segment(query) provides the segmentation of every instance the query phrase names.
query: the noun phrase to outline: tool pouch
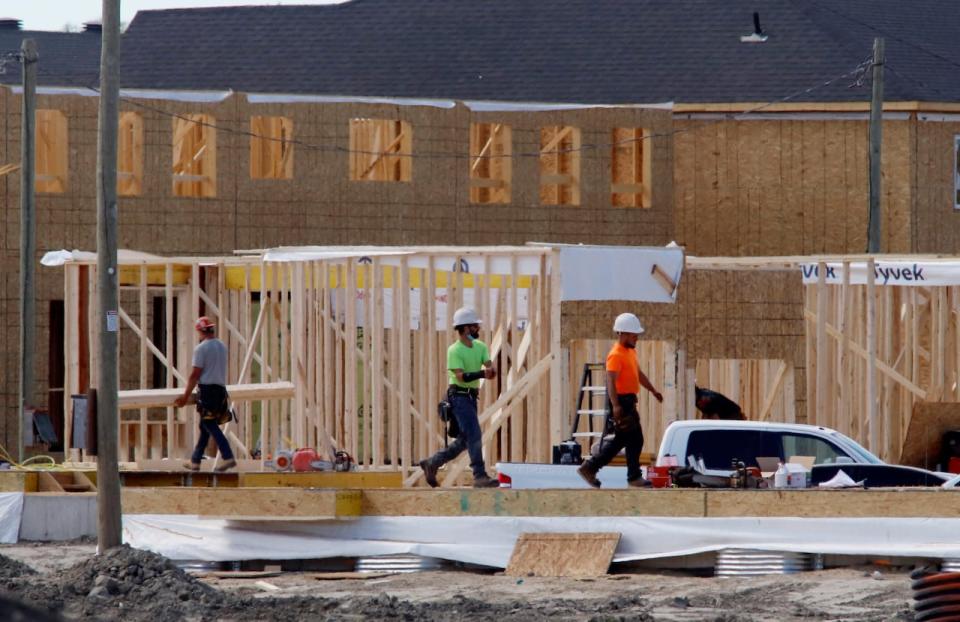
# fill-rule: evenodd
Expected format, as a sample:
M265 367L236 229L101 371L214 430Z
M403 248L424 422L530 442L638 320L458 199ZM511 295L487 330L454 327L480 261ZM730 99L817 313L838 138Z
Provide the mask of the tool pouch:
M458 423L454 414L452 406L449 401L444 400L438 403L438 415L442 421L446 424L446 434L451 438L455 438L460 435L460 431Z

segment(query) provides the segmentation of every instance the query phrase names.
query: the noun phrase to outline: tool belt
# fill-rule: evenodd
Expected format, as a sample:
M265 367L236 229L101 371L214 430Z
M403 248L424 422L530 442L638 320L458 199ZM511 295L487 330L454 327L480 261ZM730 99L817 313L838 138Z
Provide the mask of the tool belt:
M231 420L235 417L230 408L229 399L225 386L221 385L198 385L198 393L196 401L196 408L202 419L216 421L221 425Z
M478 398L478 389L463 387L456 385L449 385L447 392L448 397L455 395L466 395L476 399Z

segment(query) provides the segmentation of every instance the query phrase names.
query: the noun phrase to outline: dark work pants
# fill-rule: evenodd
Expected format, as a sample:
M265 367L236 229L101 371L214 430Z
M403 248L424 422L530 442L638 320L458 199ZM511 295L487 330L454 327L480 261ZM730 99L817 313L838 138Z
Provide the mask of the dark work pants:
M219 426L216 420L200 418L200 435L191 459L193 463L198 464L200 463L207 445L211 436L213 437L220 451L221 455L224 460L232 460L234 457L228 441Z
M623 449L625 453L627 468L627 482L634 481L642 477L639 460L644 441L637 406L637 396L633 394L625 394L616 396L622 410L622 415L619 421L614 421L615 434L612 440L601 440L601 445L598 455L588 460L592 469L596 471L605 466Z
M487 475L482 454L482 436L478 420L477 405L477 399L471 395L451 392L447 395L460 430L459 436L450 444L436 453L427 461L432 465L438 467L451 461L461 454L464 450L468 451L472 471L475 479Z

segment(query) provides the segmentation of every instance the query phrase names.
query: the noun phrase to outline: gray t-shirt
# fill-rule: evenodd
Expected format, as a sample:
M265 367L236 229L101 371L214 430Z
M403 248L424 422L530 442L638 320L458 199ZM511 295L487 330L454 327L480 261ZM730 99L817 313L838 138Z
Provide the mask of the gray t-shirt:
M227 373L227 364L228 358L226 345L217 338L203 340L195 349L191 365L202 369L198 384L226 385Z

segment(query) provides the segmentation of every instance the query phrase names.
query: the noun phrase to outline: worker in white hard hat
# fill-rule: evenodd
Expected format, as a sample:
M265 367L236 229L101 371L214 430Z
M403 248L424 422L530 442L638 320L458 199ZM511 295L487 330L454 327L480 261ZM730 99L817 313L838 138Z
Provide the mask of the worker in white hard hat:
M228 353L226 345L216 337L215 330L216 326L206 315L197 319L195 326L200 342L194 351L192 361L192 371L182 395L175 400L175 407L183 407L189 400L195 388L199 389L196 398L197 410L200 417L200 434L191 458L182 466L192 471L198 471L205 451L211 437L216 443L223 459L215 470L224 471L237 466L229 443L219 426L223 418L231 413L226 386L228 363Z
M481 320L475 310L463 306L454 313L453 324L458 334L458 340L449 346L447 353L447 366L449 381L447 399L460 432L451 444L420 463L426 481L432 487L438 487L437 472L440 467L460 455L464 450L468 451L474 479L473 487L477 488L498 487L499 482L487 474L482 453L482 436L478 419L477 402L480 379L492 379L497 375L486 344L479 339Z
M641 386L652 393L660 403L663 399L661 393L655 389L644 373L640 370L635 348L639 336L644 330L637 316L631 313L621 313L615 320L613 328L618 338L606 357L606 387L614 430L613 440L601 440L597 454L587 459L577 471L590 486L598 489L601 485L597 477L598 471L609 463L621 450L625 451L628 485L635 487L651 486L650 482L642 477L639 460L644 440L637 407L638 395Z

